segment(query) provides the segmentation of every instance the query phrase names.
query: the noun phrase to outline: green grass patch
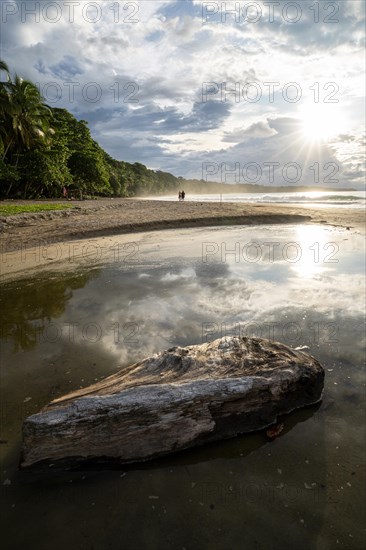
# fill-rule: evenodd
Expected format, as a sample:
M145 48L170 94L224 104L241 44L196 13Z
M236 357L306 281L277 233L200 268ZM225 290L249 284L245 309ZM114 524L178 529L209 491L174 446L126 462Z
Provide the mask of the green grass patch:
M5 205L0 204L0 215L6 216L9 215L13 215L23 213L34 213L47 211L64 210L75 207L70 204L61 204L55 203L53 204L24 204L20 205L4 204Z

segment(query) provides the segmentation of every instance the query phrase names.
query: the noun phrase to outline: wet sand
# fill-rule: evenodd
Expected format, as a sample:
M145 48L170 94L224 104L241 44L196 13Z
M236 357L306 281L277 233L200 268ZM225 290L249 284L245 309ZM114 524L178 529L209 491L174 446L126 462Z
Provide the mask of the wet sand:
M125 247L135 240L130 234L167 229L239 225L248 226L280 224L317 224L365 233L365 214L362 209L330 208L318 208L289 205L279 205L265 204L258 205L238 203L188 202L128 199L104 199L96 201L73 202L75 209L70 210L0 217L1 281L20 277L23 272L46 267L67 260L70 265L70 253L74 263L81 254L84 261L90 256L91 262L96 255L96 249L105 249L106 238L124 234L126 238L118 239ZM23 201L12 201L12 204L22 204Z

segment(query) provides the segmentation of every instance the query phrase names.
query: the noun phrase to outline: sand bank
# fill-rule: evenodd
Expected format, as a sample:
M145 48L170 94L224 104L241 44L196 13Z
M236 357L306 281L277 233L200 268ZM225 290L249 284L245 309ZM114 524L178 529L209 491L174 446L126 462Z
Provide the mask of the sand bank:
M341 208L318 208L298 207L291 205L261 205L230 203L169 202L156 200L148 201L133 199L104 199L106 200L76 202L76 210L19 215L1 218L0 248L1 252L1 281L18 278L35 270L49 269L51 265L74 267L91 262L101 263L119 254L132 255L134 243L139 241L138 234L131 238L131 234L165 229L236 225L248 226L280 224L321 224L325 226L343 228L364 233L365 217L363 210L354 210ZM118 243L110 238L118 235Z

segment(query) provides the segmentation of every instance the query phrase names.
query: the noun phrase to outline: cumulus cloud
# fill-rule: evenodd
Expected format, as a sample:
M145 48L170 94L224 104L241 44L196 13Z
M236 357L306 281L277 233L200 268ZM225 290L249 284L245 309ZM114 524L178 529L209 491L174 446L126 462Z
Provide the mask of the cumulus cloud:
M263 138L272 136L277 134L277 131L273 128L270 127L268 121L261 121L254 123L243 129L238 129L228 134L224 137L224 141L231 142L239 142L246 138Z
M235 162L238 158L262 164L267 161L294 162L298 159L307 166L336 162L344 176L343 184L360 185L362 147L364 96L362 43L364 36L365 4L351 0L291 3L280 0L271 15L265 2L258 0L248 13L243 11L246 3L240 3L240 16L222 13L224 3L212 2L215 13L207 17L203 3L199 1L132 2L126 9L120 2L99 1L97 10L94 3L75 3L74 8L62 1L56 3L10 0L2 5L2 56L16 72L37 82L50 105L69 108L76 116L88 119L93 136L114 156L122 160L139 161L150 166L190 177L200 177L202 163L209 159L219 162ZM316 102L324 104L330 99L336 101L340 122L337 134L325 144L306 143L301 127L304 105ZM311 174L305 170L299 183L307 185ZM212 94L203 94L207 83L212 83Z

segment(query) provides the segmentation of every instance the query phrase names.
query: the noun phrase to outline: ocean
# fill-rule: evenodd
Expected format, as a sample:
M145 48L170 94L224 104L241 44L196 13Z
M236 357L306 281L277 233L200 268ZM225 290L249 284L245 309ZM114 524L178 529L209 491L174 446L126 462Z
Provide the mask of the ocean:
M366 191L309 191L307 192L263 193L202 194L186 194L185 201L212 202L230 202L260 204L287 204L300 205L306 207L330 207L365 208L366 204ZM174 195L165 195L158 197L149 197L149 199L155 199L170 201L179 199Z

